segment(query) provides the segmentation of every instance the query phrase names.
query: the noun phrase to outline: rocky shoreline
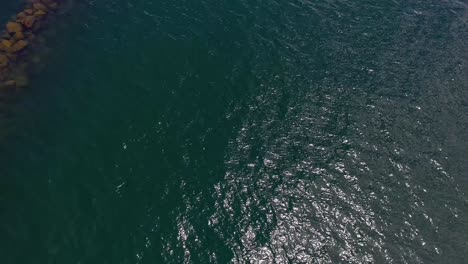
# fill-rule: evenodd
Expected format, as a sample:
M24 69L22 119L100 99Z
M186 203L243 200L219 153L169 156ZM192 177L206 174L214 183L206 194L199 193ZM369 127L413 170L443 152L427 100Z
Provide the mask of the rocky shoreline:
M24 6L23 10L12 17L6 24L4 30L0 32L0 90L10 87L24 87L28 85L28 66L32 51L31 47L41 32L47 25L48 19L55 13L60 4L54 0L28 0Z

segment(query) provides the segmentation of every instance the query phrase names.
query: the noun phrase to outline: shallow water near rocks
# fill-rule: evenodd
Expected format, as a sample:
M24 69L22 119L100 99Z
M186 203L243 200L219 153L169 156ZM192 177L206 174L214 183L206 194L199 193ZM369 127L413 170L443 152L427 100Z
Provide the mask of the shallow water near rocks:
M468 5L458 1L211 1L148 1L73 1L47 36L41 71L30 78L30 86L0 107L0 263L464 263L468 256L468 129L468 81L467 76ZM0 10L2 24L16 10L13 1Z

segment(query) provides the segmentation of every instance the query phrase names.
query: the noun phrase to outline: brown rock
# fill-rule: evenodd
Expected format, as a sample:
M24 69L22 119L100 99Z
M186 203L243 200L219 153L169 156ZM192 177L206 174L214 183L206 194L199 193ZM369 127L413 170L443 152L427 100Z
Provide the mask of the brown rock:
M35 21L35 17L33 16L26 16L22 21L23 25L28 28L32 28L34 25Z
M23 29L21 24L16 22L8 22L6 26L8 32L10 33L21 32Z
M21 32L16 32L13 37L14 37L15 40L20 40L25 38L24 34Z
M9 48L13 45L12 41L9 40L5 40L5 39L1 41L1 45L7 48Z
M11 48L12 52L17 52L22 50L26 47L27 47L29 43L25 40L20 40L14 44L13 45Z
M24 13L28 15L31 15L35 12L31 9L26 9L25 8Z
M20 19L22 19L27 15L23 12L21 12L17 14L17 18Z
M9 50L9 48L5 46L1 41L0 43L0 51L3 51L8 52Z
M4 68L4 67L8 66L9 62L9 60L7 56L0 54L0 68Z
M33 6L34 9L39 10L46 12L47 12L48 8L43 4L39 2L38 3L34 3Z
M37 10L39 11L34 12L34 16L37 17L41 17L46 15L47 14L46 12L42 10Z

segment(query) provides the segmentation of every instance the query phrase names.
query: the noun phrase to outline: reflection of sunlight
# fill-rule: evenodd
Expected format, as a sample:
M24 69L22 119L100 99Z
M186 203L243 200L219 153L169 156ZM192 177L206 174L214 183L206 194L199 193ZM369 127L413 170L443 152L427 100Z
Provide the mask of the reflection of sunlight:
M260 122L247 119L230 146L225 163L227 170L224 181L214 186L217 198L216 213L210 218L210 227L223 233L221 226L235 223L236 231L227 241L234 252L233 263L303 263L333 263L338 260L346 263L387 262L406 260L421 261L420 253L410 247L400 246L406 243L415 242L426 249L437 254L438 249L425 238L420 228L427 228L426 224L420 222L421 217L429 222L434 231L439 230L426 210L420 194L428 193L417 181L410 163L399 157L408 153L405 147L394 143L388 154L382 150L382 142L367 142L365 138L369 128L355 128L356 138L347 138L321 130L311 118L310 112L317 111L311 102L300 105L304 108L293 116L287 116L277 132L267 131L258 132ZM319 163L334 146L336 137L347 149L340 158L327 164ZM295 146L294 151L298 151L300 155L295 154L292 147L304 133L313 136L311 141ZM326 115L336 115L327 107L319 107L322 114L320 120L330 120ZM384 130L377 133L381 138L373 140L388 140L394 137L389 131ZM266 111L272 111L268 106L273 99L261 98ZM257 141L268 142L260 151L254 146ZM444 175L444 171L436 160L430 161ZM248 117L256 118L255 112L264 110L257 106ZM399 244L397 251L389 251L394 243ZM411 197L416 203L409 203L406 197ZM364 142L359 145L351 142ZM335 146L341 149L342 145Z

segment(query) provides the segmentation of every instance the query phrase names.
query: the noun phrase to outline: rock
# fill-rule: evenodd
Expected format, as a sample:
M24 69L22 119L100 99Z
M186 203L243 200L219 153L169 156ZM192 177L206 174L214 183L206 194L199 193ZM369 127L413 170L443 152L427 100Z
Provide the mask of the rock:
M9 48L5 46L4 45L4 44L0 42L0 51L3 51L8 52L9 50Z
M21 32L16 32L13 37L15 40L20 40L25 38L24 34Z
M31 9L26 9L25 8L24 13L28 15L31 15L35 12Z
M37 17L41 17L46 15L47 14L46 12L42 10L37 10L39 11L34 12L34 16Z
M27 47L29 43L25 40L19 40L18 42L14 43L12 47L11 48L12 52L17 52L22 50L26 47Z
M8 40L5 40L5 39L1 41L1 45L7 48L7 49L9 48L13 45L12 41Z
M21 32L23 29L21 24L16 22L8 22L6 26L8 32L10 33Z
M48 8L43 4L39 2L38 3L34 3L33 6L34 9L39 10L46 12L48 11Z
M0 54L0 68L4 68L4 67L8 66L9 62L9 60L7 56L3 55Z
M17 18L21 20L22 19L27 15L23 12L21 12L17 14Z
M28 28L32 28L34 26L35 18L34 16L26 16L26 17L22 19L22 22L24 26Z

